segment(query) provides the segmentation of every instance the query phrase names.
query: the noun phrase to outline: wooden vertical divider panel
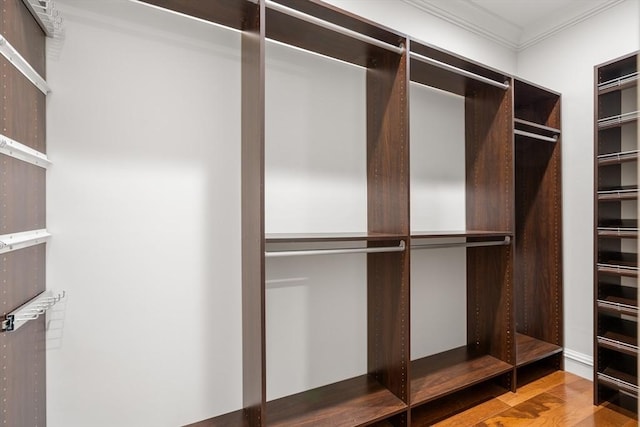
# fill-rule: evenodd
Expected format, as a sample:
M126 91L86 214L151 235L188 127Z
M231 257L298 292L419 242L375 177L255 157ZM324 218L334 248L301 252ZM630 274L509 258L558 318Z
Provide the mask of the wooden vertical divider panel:
M242 298L243 340L243 403L246 418L249 426L265 425L266 383L265 308L265 227L264 223L265 131L265 26L264 22L265 10L264 1L254 5L246 3L246 11L242 31L242 151Z
M474 85L468 91L465 104L466 128L466 222L469 229L513 231L514 213L512 197L514 192L513 166L512 124L511 117L512 105L511 86L506 90L485 85ZM513 320L513 252L510 245L504 246L473 248L467 248L467 341L470 348L474 347L501 360L510 364L514 363Z
M407 50L402 55L386 52L374 57L367 70L366 80L367 96L367 154L368 198L368 229L370 233L391 233L401 235L408 243L409 231L409 165L408 126L408 67ZM368 373L405 403L409 401L409 249L402 252L368 254L367 259L368 301ZM384 245L389 243L381 242L370 242L369 246ZM403 426L408 422L405 415Z
M45 322L43 317L26 324L15 332L0 332L0 424L16 426L46 425L46 407ZM0 234L9 234L45 228L46 223L45 180L46 174L44 169L5 155L0 155ZM0 133L40 152L46 152L45 135L45 95L3 56L0 56ZM45 291L45 244L0 254L0 318ZM30 64L41 76L45 77L45 35L21 0L0 0L0 33Z

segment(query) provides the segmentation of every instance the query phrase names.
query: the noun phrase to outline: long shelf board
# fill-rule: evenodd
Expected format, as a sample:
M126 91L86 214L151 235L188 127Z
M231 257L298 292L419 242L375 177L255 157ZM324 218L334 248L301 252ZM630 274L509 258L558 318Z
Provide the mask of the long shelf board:
M367 374L268 402L267 403L266 413L267 425L272 426L359 426L368 425L402 412L407 409L407 405Z
M626 113L614 116L606 117L598 120L598 129L601 130L618 127L620 127L629 123L637 122L640 111L634 111L632 112Z
M555 128L551 127L541 124L518 118L514 118L514 128L522 130L536 133L543 132L542 134L546 136L560 135L562 130Z
M619 238L623 238L638 239L638 229L629 229L617 228L619 229L611 228L602 228L598 227L598 236L603 237Z
M620 268L619 266L603 264L598 263L597 268L598 273L604 273L612 275L630 277L638 277L638 269Z
M464 346L452 350L412 361L411 366L411 399L412 407L431 401L508 372L514 369L511 365L485 353L479 355Z
M383 233L351 232L346 232L342 233L269 233L265 235L266 239L266 243L300 243L323 242L342 242L365 241L394 241L406 239L406 235Z
M543 359L556 354L564 350L560 346L540 340L530 336L520 333L516 333L516 366L520 367Z
M637 377L611 367L606 367L604 371L598 373L598 378L599 382L604 384L611 388L619 390L624 390L637 395L638 392Z
M248 419L244 415L243 409L208 419L185 426L186 427L249 427Z
M638 161L638 150L628 150L630 151L617 152L598 155L598 166L617 165L625 162Z
M473 230L449 230L445 231L414 231L410 234L412 239L446 238L453 238L457 237L464 238L482 238L505 237L512 237L514 233L506 231Z
M637 87L638 79L638 72L627 75L598 84L598 94L603 95L611 92L620 91L634 87Z

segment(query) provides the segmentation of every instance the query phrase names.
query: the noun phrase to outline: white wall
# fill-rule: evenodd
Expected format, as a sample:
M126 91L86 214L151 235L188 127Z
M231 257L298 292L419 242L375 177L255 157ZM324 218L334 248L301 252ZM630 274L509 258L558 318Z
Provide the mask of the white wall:
M239 407L241 402L240 243L240 90L239 33L189 21L130 2L70 0L58 3L65 16L65 39L49 44L48 79L54 91L48 99L48 147L54 165L48 172L48 227L55 236L48 247L48 286L68 290L67 303L57 309L48 342L47 397L49 427L175 426L182 425Z
M564 299L565 344L568 355L590 362L593 356L593 162L594 149L593 120L594 109L593 100L594 66L639 49L640 45L639 19L640 13L638 0L628 0L608 10L559 33L519 53L518 58L517 75L562 93L563 195ZM568 359L566 368L589 378L592 376L591 368L581 363Z

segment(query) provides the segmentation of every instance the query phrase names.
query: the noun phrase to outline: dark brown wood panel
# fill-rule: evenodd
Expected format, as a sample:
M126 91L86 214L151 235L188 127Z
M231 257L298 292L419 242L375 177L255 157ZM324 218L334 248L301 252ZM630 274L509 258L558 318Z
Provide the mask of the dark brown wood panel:
M6 38L9 42L44 79L46 77L45 60L45 52L44 33L24 4L22 0L0 0L0 35Z
M248 417L245 416L245 411L241 409L233 412L221 415L220 416L205 420L190 424L184 427L249 427Z
M517 238L516 243L516 327L518 332L558 345L562 345L562 277L561 262L562 258L561 229L562 215L561 200L560 143L542 143L524 138L516 140L516 211L518 220L516 231Z
M473 230L461 230L457 231L436 231L432 232L426 231L412 231L411 236L412 239L438 238L459 237L473 238L474 241L485 240L495 240L496 237L511 237L513 233L506 231Z
M375 59L366 76L367 98L367 167L368 193L368 233L391 233L403 235L408 243L409 225L409 192L408 99L407 95L408 73L406 53L402 56L386 53ZM367 259L368 291L368 372L404 402L408 402L409 326L409 250L401 253L389 253L369 254ZM382 246L383 243L371 242L369 246Z
M318 242L342 242L365 241L387 241L404 239L406 235L387 233L365 233L359 232L345 233L287 233L267 234L266 239L267 243L295 243Z
M411 406L414 407L459 391L465 388L482 382L511 371L513 366L487 354L479 352L474 348L465 346L431 356L411 361Z
M381 55L385 55L388 51L375 45L326 28L272 9L268 8L266 34L268 38L365 67L370 66L372 61ZM322 2L293 0L278 1L278 3L312 16L362 34L368 35L378 40L397 47L404 41L403 36L338 9Z
M0 422L4 422L8 425L22 426L45 425L45 342L44 317L34 321L29 321L16 331L10 332L0 332L0 372L0 389L5 390L0 401ZM4 316L35 297L45 290L45 244L0 254L0 319L4 321Z
M212 1L190 0L141 0L143 2L198 18L217 23L221 25L240 30L246 28L251 29L251 21L246 19L250 14L250 10L255 7L255 4L247 0L218 0Z
M0 133L21 143L42 152L46 152L45 137L45 95L13 66L5 57L0 55L0 71L2 78L0 86Z
M562 347L523 334L517 333L516 335L517 357L516 366L522 366L550 356L562 351Z
M45 188L46 171L39 167L21 161L5 155L0 155L0 235L45 228L46 215Z
M242 283L243 343L243 404L249 425L253 427L264 425L264 418L266 395L265 314L265 274L264 183L265 71L264 3L260 2L247 12L245 29L241 36L242 56L242 108L241 115L242 131L241 135L242 179L241 187L242 195Z
M267 403L268 426L328 426L335 427L342 426L347 427L364 426L406 410L407 405L369 375L361 376L272 401Z
M3 391L0 401L0 423L10 426L46 426L46 408L45 381L46 377L45 364L45 318L40 318L28 322L16 331L9 333L0 333L0 369L3 373L0 377L0 387Z

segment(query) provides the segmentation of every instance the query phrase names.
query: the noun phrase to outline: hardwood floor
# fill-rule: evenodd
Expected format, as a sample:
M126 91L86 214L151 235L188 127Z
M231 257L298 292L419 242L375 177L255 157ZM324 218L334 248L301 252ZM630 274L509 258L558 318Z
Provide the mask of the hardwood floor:
M635 427L639 425L633 413L622 414L603 406L593 406L593 386L592 382L572 374L558 371L520 388L517 393L509 392L436 424L437 427L455 427L468 426L491 427L523 426L600 427Z

